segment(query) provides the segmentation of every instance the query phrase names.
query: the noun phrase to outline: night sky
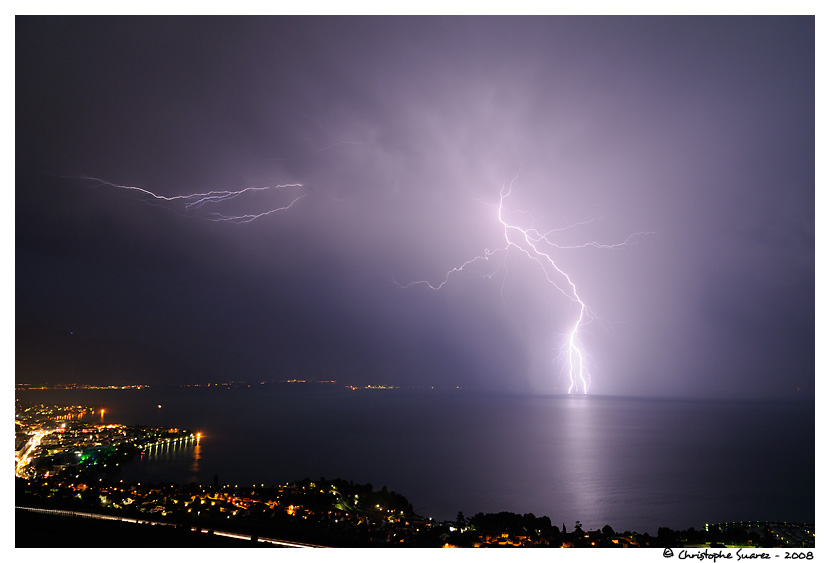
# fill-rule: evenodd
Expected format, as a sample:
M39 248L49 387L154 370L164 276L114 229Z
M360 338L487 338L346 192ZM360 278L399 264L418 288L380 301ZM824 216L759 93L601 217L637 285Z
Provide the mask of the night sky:
M556 249L553 255L596 318L580 332L592 376L591 393L634 396L801 397L813 394L815 361L815 38L813 17L277 17L263 18L171 17L17 17L15 28L15 345L17 382L180 383L231 380L335 379L345 384L470 387L522 393L566 393L569 378L558 355L579 308L546 280L541 269L516 249L452 274L440 291L403 284L422 279L437 286L451 269L505 242L497 210L501 188L510 184L509 220L551 234L560 245L629 243L617 248ZM117 186L135 186L164 197L255 187L272 187L190 207ZM220 218L256 214L287 205L292 207L245 223Z

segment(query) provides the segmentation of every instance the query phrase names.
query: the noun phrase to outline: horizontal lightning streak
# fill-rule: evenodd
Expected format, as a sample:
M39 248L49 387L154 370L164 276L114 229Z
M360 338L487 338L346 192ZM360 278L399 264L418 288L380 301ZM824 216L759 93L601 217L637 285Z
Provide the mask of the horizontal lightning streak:
M237 190L215 190L204 192L171 196L165 196L137 186L121 185L94 177L84 176L79 179L97 182L99 186L107 186L118 189L138 192L150 197L150 201L180 204L180 209L172 208L182 213L193 210L197 210L208 204L219 204L239 197L248 193L284 190L291 188L302 188L303 184L285 184L273 186L257 187L248 187ZM262 217L291 208L296 202L303 198L305 194L296 195L287 205L267 209L258 213L236 214L227 214L214 211L198 215L200 218L211 221L219 221L237 223L247 223Z

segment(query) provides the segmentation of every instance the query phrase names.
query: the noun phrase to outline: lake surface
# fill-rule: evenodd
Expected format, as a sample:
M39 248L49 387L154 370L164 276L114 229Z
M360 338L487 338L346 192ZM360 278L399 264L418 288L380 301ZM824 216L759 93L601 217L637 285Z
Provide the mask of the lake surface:
M506 396L470 392L305 390L264 387L260 388L160 388L118 391L18 391L20 400L58 404L91 404L105 407L107 422L179 427L203 434L199 445L179 448L130 461L119 477L131 481L211 482L216 474L222 484L276 484L306 478L337 478L387 487L407 497L420 515L454 520L459 510L466 514L506 511L549 516L557 527L580 520L587 530L609 524L617 531L632 530L654 534L659 526L684 529L714 522L748 520L815 522L815 427L813 402L714 402L584 396Z

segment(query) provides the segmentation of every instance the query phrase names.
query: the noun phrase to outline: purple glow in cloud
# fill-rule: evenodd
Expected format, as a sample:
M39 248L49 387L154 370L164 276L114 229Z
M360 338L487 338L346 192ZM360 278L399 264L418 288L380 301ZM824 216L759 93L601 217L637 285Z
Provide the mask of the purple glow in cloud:
M64 333L94 334L160 350L185 365L171 373L243 373L254 378L280 370L356 383L443 384L537 393L564 393L571 384L566 371L551 378L551 357L591 353L591 395L796 396L813 387L815 347L815 22L813 17L279 17L271 18L20 18L16 19L15 261L17 318ZM381 271L404 281L428 278L441 292L400 291ZM498 193L503 174L521 170L521 182ZM87 189L66 189L82 173L111 181L82 180Z
M591 376L588 370L586 354L579 339L580 330L596 318L589 308L580 297L575 284L569 275L559 267L552 254L554 250L587 248L610 249L625 246L637 237L655 233L643 232L631 234L622 243L606 244L593 241L572 245L560 245L550 238L553 233L565 231L573 226L553 229L542 233L532 226L523 227L507 219L507 215L523 215L532 218L531 214L525 211L517 212L505 208L505 201L511 194L518 179L518 174L508 183L504 183L501 189L497 210L498 219L503 228L504 245L495 249L485 249L483 254L474 257L448 271L443 279L437 285L425 280L419 280L401 284L393 279L398 286L402 288L424 285L433 290L438 290L448 283L452 275L463 271L474 264L500 258L497 268L486 277L492 278L500 269L506 269L507 254L513 249L521 253L539 266L547 282L564 296L578 306L578 316L566 334L562 353L569 379L568 393L580 393L587 394L591 383Z

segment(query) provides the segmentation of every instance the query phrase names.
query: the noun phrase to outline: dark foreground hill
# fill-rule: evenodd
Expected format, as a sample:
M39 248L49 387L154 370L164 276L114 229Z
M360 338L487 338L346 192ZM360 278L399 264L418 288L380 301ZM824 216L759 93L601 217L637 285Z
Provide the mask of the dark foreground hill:
M38 513L16 509L15 514L15 548L71 548L75 547L128 548L214 548L277 547L258 543L192 531L171 526L155 526L122 522L70 517Z

